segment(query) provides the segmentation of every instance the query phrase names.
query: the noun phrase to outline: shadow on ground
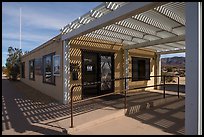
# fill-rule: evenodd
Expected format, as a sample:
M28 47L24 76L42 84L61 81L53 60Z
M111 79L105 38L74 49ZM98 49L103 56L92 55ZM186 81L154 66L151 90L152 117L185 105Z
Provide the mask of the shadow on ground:
M165 89L165 90L170 91L172 91L177 92L178 90L178 84L166 84ZM181 85L180 83L179 87L179 91L182 93L185 93L185 85ZM163 86L162 86L158 89L163 90Z
M4 79L2 79L2 134L4 134L4 131L8 131L8 130L12 129L16 132L11 131L6 134L21 134L26 132L30 133L31 132L35 132L40 134L49 135L51 134L56 135L62 135L63 133L52 129L50 128L46 128L42 126L38 126L33 124L32 123L34 117L36 118L40 116L41 115L38 115L40 109L39 108L43 106L46 107L47 104L42 101L40 103L40 99L44 99L45 101L46 97L44 96L33 96L34 92L33 94L32 92L30 98L25 96L27 95L22 92L27 92L26 90L30 90L28 92L32 91L32 89L26 88L22 90L24 86L21 82L17 81L11 81ZM21 87L20 89L19 86ZM36 98L37 98L39 99L35 99Z
M70 106L61 104L55 100L26 85L24 83L17 81L9 81L2 78L2 133L7 130L13 129L18 133L23 133L27 131L31 131L36 132L41 134L58 135L62 134L63 127L58 126L54 126L50 123L56 122L70 117ZM109 106L118 109L124 109L124 95L112 95L112 96L96 99L89 101L78 103L74 105L74 116L82 114L99 109ZM173 110L165 106L160 106L164 109L169 111L164 113L152 110L148 110L149 116L152 115L153 117L152 119L144 120L142 121L155 126L163 122L175 121L181 125L179 128L177 124L173 124L167 128L160 126L157 127L161 128L168 131L166 132L173 132L172 126L175 125L180 130L181 127L184 120L183 118L180 119L175 117L180 114L176 113L182 113L184 109L184 106L177 108ZM163 94L149 92L143 91L145 92L141 92L133 94L128 94L127 101L128 107L132 106L146 104L163 98ZM143 111L130 115L128 115L132 117L141 120L140 117L145 114L147 110ZM173 97L167 94L166 98L171 98ZM178 102L170 102L173 103L182 103ZM159 109L160 107L156 108L153 109ZM170 115L176 115L174 117ZM173 133L178 133L177 131ZM142 107L139 108L142 110Z
M177 135L184 135L184 131L185 113L185 100L182 96L180 99L167 102L168 103L163 103L162 105L156 106L149 109L146 109L142 111L136 113L126 114L126 116L133 118L142 122L149 125L162 129L163 131ZM130 106L127 112L130 112L132 106Z

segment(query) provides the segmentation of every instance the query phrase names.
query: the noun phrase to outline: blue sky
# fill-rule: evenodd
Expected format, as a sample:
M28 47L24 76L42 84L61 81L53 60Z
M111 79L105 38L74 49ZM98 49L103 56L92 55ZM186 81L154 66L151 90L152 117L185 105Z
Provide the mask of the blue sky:
M100 2L3 2L2 5L2 66L4 65L7 57L7 50L9 46L19 48L20 42L19 43L20 31L20 7L22 12L21 17L21 46L23 51L30 51L35 48L47 41L53 37L59 34L62 27L78 18L100 4ZM183 54L174 55L172 56L184 56L184 52ZM167 55L166 57L171 57L172 55Z
M173 54L169 54L161 55L161 58L168 58L177 56L178 57L185 57L185 53L175 53Z
M37 47L60 33L60 29L66 25L92 9L100 4L100 2L3 2L2 5L2 66L4 65L7 57L7 50L9 46L19 48L20 44L19 40L20 38L20 7L21 9L21 40L22 38L21 45L23 51L29 51Z

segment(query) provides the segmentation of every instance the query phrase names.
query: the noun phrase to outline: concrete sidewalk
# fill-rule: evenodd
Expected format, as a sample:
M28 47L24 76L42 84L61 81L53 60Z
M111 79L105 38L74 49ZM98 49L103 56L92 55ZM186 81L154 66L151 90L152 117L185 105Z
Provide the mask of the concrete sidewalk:
M145 124L138 120L125 116L120 116L122 117L118 117L109 121L104 122L95 126L89 127L90 128L80 130L74 133L76 135L172 135L172 133L165 132L163 131L159 128L154 127L147 124Z
M69 105L58 104L55 100L43 94L19 81L9 81L2 77L2 134L5 135L15 134L32 135L63 135L62 131L64 128L69 130L68 132L73 135L82 134L162 134L160 135L169 134L184 134L179 132L183 130L184 122L183 106L184 106L183 102L184 98L177 99L177 96L168 95L163 100L163 95L159 93L141 92L134 95L128 95L127 99L128 105L127 111L123 109L124 105L124 98L120 95L116 95L105 98L97 99L74 105L74 128L70 128L70 109ZM165 127L166 121L170 122L171 125ZM181 124L180 125L174 124L172 122L176 123L178 120ZM178 104L183 104L179 108L175 107ZM173 108L170 104L173 104Z
M30 134L37 135L39 134L44 135L56 135L63 134L60 128L58 128L42 125L39 124L39 121L49 119L53 119L55 115L49 115L53 113L49 113L55 110L53 110L53 109L56 104L54 100L49 97L45 95L40 93L34 89L24 84L19 81L10 81L8 80L4 77L2 77L2 135L26 135Z

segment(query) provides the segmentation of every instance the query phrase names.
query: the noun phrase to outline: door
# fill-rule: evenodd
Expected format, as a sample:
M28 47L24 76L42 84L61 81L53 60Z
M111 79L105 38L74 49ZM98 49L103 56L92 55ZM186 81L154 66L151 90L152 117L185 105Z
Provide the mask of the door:
M82 56L82 84L83 84L89 83L98 81L98 64L97 62L98 58L96 53L92 52L83 51ZM98 84L93 84L95 85L88 85L84 86L84 84L82 87L82 98L84 98L97 95L99 94L98 88Z
M113 84L114 82L110 80L114 78L113 75L114 77L113 72L114 74L113 67L113 55L105 55L101 54L100 57L100 67L101 73L100 78L101 82L100 89L101 87L100 91L102 94L112 92L113 90Z
M109 80L114 79L114 54L112 53L100 52L84 51L86 50L82 51L82 82L83 86L82 87L82 98L86 98L89 97L103 94L113 92L114 85L114 81L110 82L112 81ZM85 85L83 84L94 82L99 82L97 81L102 82L97 84L91 85Z

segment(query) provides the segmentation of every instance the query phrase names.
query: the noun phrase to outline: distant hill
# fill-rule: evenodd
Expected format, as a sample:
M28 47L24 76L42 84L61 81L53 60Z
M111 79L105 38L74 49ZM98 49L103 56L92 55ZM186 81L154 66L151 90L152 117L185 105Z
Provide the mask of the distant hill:
M162 67L166 67L169 66L173 67L176 66L174 67L184 68L185 66L185 57L172 57L170 58L163 58L161 59L161 63Z

